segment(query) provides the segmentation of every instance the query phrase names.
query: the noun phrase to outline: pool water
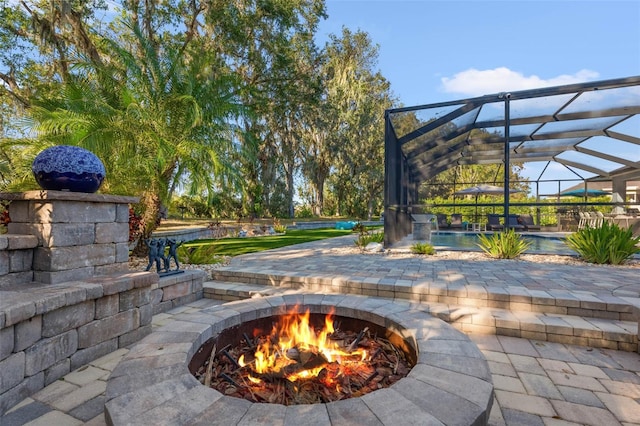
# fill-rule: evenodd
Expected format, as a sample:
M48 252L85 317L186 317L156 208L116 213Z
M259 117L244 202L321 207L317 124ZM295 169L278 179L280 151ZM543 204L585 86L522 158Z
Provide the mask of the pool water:
M478 246L479 241L477 233L459 232L445 232L439 231L431 233L431 243L436 249L453 250L479 251L481 250ZM577 253L569 248L560 238L531 235L522 235L523 238L531 242L530 246L524 253L570 255L577 255Z

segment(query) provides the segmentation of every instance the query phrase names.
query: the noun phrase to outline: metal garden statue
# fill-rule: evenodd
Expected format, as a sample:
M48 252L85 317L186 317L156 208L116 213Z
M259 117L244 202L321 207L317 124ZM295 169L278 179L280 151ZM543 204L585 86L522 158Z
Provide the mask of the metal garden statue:
M168 254L164 261L165 270L170 272L170 263L172 258L176 265L176 271L180 271L180 265L177 253L177 248L183 244L182 240L179 243L176 239L167 239L166 242L169 248Z
M145 270L150 271L155 262L157 273L161 275L170 275L185 272L181 270L177 252L177 248L184 243L183 242L179 242L175 239L154 238L145 240L145 244L149 247L148 257L149 259L148 264ZM172 258L177 268L174 270L170 270L170 265ZM166 249L168 246L168 254L165 256Z

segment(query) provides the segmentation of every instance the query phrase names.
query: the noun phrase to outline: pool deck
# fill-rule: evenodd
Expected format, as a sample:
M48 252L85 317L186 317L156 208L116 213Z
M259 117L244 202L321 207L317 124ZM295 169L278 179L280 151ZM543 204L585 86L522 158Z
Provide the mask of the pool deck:
M489 363L495 390L495 399L489 425L640 425L640 356L637 351L640 298L640 269L585 265L541 264L515 260L459 260L386 254L346 254L339 249L352 245L354 238L350 236L331 239L236 257L229 265L217 270L216 279L205 283L206 298L155 316L152 323L155 331L186 313L194 313L216 304L265 294L338 292L390 298L414 303L462 330L479 346ZM105 425L103 413L107 377L129 349L121 349L73 372L26 399L0 419L1 425ZM402 244L393 249L402 252Z
M550 239L559 241L572 233L570 232L544 232L538 231L532 232L522 231L518 233L526 237L541 239ZM493 234L493 231L451 230L446 229L444 230L432 230L432 236L436 236L440 234L449 235L466 235ZM401 252L410 250L411 245L417 242L429 242L425 240L414 240L411 234L400 241L394 243L392 249ZM562 243L557 244L559 245L553 247L553 252L546 251L539 254L544 254L575 255L577 254ZM434 247L439 250L481 251L475 244L470 247L459 247L447 245L442 245L434 244ZM530 249L528 253L536 254L539 252Z

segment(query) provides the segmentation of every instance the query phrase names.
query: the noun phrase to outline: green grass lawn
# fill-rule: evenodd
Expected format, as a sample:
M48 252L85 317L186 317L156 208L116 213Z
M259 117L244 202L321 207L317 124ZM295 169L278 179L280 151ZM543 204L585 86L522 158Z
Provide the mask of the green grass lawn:
M308 242L321 240L329 238L354 234L354 239L358 236L349 230L339 230L331 228L323 229L301 230L287 230L284 235L235 238L209 239L203 239L186 243L183 245L187 249L203 246L211 246L215 247L211 251L207 250L210 254L221 256L234 256L261 251Z

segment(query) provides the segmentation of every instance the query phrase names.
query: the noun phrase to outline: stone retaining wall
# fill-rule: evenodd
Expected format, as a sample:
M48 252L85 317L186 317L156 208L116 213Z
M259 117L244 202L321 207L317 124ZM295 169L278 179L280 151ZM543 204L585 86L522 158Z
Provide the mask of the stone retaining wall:
M305 230L310 229L335 228L337 221L312 221L310 222L298 222L291 225L287 227L290 229ZM381 226L384 222L380 220L374 220L370 221L359 221L365 226Z
M205 272L192 270L161 277L155 272L129 272L128 229L129 203L137 202L138 198L54 191L32 191L26 193L0 194L0 199L10 200L8 234L0 236L0 416L17 403L75 369L118 349L129 346L151 333L151 316L202 297Z
M0 370L2 374L0 384L0 416L18 402L70 372L91 361L123 347L131 345L150 333L153 310L151 302L151 286L158 283L158 275L150 272L136 272L53 285L38 283L19 283L4 286L1 293L0 306Z
M214 238L213 231L206 227L201 227L199 228L177 229L160 231L156 231L152 234L154 238L175 238L180 241L190 241L200 239Z
M206 273L200 270L187 270L180 274L161 277L157 284L152 285L151 295L151 299L154 315L194 301L203 298L203 285Z
M179 274L159 278L155 272L134 272L53 285L38 283L5 284L0 293L0 370L2 374L0 382L0 416L15 404L70 372L104 355L137 342L151 332L151 320L153 315L201 298L205 272L192 269Z

